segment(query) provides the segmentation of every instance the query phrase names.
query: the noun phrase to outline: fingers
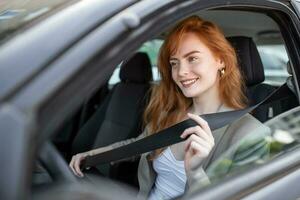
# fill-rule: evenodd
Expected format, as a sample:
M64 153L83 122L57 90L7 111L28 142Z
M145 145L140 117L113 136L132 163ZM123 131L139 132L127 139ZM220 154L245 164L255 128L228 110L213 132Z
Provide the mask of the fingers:
M181 138L185 138L190 135L195 134L201 137L205 140L206 140L213 145L214 145L214 138L209 127L207 122L200 117L196 115L191 114L187 114L189 115L191 119L195 120L199 125L197 126L192 127L188 128L181 134Z
M201 158L204 158L208 156L210 152L211 149L210 148L206 148L206 147L194 141L191 141L190 145L188 146L188 150L192 155L196 155Z
M74 164L74 162L75 156L73 156L70 162L69 166L74 174L77 175L77 174L73 166Z
M211 144L201 138L194 135L192 135L185 143L185 150L186 154L193 156L195 155L202 158L207 157L212 149L214 145Z
M209 155L210 151L206 148L199 144L193 141L192 141L188 147L188 149L185 154L185 166L187 171L192 170L198 168L201 163L202 163L203 159Z
M83 174L80 168L80 164L82 159L82 157L80 157L76 159L74 163L74 167L77 174L78 175L81 177L83 177Z
M196 115L190 114L188 114L189 117L198 123L198 125L193 127L188 128L181 134L181 138L185 138L188 137L188 138L185 142L185 149L186 155L190 155L191 158L195 157L202 158L207 157L214 146L215 145L214 140L214 138L212 134L209 126L207 122L200 117Z
M193 134L195 134L199 137L203 138L205 140L210 141L213 139L199 126L195 126L193 127L188 128L181 134L181 138L185 138Z
M187 114L189 118L190 118L199 124L202 129L208 134L212 137L213 137L209 126L207 122L208 121L206 121L202 118L200 116L193 114L189 113Z
M74 174L80 177L83 177L84 176L80 168L80 165L82 161L83 160L85 159L85 155L83 154L78 154L74 156L73 156L71 161L69 165Z
M194 143L198 144L205 148L206 149L211 149L213 145L207 141L202 138L197 136L194 134L192 134L187 140L185 143L184 150L187 151L190 147L191 144Z

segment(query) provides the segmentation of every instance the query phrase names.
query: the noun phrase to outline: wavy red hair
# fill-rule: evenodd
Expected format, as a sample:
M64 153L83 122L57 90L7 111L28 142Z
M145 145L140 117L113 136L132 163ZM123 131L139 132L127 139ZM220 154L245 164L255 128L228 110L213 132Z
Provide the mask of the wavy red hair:
M171 55L175 54L178 48L184 34L189 33L194 33L210 50L214 56L222 60L225 65L225 74L219 77L219 95L222 102L227 106L234 109L239 109L244 108L247 104L247 100L244 91L245 85L240 71L238 66L237 57L234 49L226 39L221 30L213 23L202 19L197 16L191 16L178 23L169 33L161 47L158 58L158 67L161 78L160 83L152 88L150 101L144 113L144 121L151 134L171 126L181 121L184 117L188 109L192 104L192 99L185 97L180 90L172 78L171 71L171 67L169 61ZM161 153L163 149L160 149L154 152L154 157Z

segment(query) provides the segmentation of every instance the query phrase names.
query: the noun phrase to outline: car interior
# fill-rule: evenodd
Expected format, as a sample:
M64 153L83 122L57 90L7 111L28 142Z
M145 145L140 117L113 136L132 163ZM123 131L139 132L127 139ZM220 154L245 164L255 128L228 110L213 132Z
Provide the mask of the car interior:
M86 98L85 102L69 120L60 128L58 132L52 140L53 144L63 156L68 163L71 159L72 155L89 150L94 148L101 147L123 140L136 137L141 133L145 125L143 123L143 113L149 99L151 85L159 83L159 75L155 74L157 69L153 52L158 52L159 45L154 45L150 48L144 48L132 53L130 57L122 62L110 77L118 77L117 83L110 84L112 79L108 78L106 84L102 85L92 96ZM278 100L261 106L254 110L251 114L261 122L265 122L282 113L299 105L298 95L293 78L293 73L290 64L287 59L284 68L287 74L284 82L273 84L265 80L265 67L261 57L263 54L259 52L259 47L269 45L276 45L282 47L284 56L288 58L288 52L284 49L285 44L281 32L276 22L266 14L255 12L231 10L207 10L195 13L193 13L203 18L214 22L220 26L228 40L236 50L240 68L246 83L246 93L249 100L249 105L254 105L260 102L273 92L282 84L287 84L290 89L290 94L284 98ZM117 180L138 188L137 177L137 172L138 160L132 160L118 163L101 165L85 171L86 174L90 174L108 177L112 179ZM155 40L163 41L168 29L144 43L145 46ZM32 186L39 186L50 181L48 176L45 178L36 178ZM45 177L40 163L34 173L35 177Z

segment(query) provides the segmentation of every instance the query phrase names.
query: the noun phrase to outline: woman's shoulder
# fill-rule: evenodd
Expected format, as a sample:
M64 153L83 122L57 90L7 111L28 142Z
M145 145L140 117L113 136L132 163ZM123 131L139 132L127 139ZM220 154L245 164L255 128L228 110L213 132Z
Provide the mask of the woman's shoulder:
M256 134L260 133L263 135L271 133L269 127L265 125L258 120L250 114L248 113L242 117L233 122L228 129L231 133L230 132L231 136L232 134L230 143L233 144L237 142L248 135L252 134Z
M260 126L264 126L262 122L261 122L249 113L246 114L240 118L236 120L232 123L233 126L240 127L251 127L255 128Z
M232 122L229 127L232 129L249 128L253 128L261 126L263 126L263 124L258 120L250 114L248 113L243 116ZM233 111L236 110L225 105L223 105L220 110L220 111L225 112L229 111Z

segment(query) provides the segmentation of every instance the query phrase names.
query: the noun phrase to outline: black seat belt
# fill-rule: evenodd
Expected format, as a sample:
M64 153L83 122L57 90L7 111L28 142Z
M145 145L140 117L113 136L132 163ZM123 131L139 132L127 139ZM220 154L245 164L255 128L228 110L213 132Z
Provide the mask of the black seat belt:
M174 144L180 142L184 140L180 136L185 129L193 126L197 125L195 121L188 119L156 133L126 145L98 154L92 156L88 156L84 161L83 159L82 167L84 168L94 166L101 164L107 163L138 155ZM257 104L247 108L239 110L231 111L200 115L204 120L206 120L209 126L212 131L216 129L220 128L232 122L241 117L247 113L252 111L259 106L265 104L282 99L289 94L289 89L287 84L283 84L283 85L266 97L264 100Z

